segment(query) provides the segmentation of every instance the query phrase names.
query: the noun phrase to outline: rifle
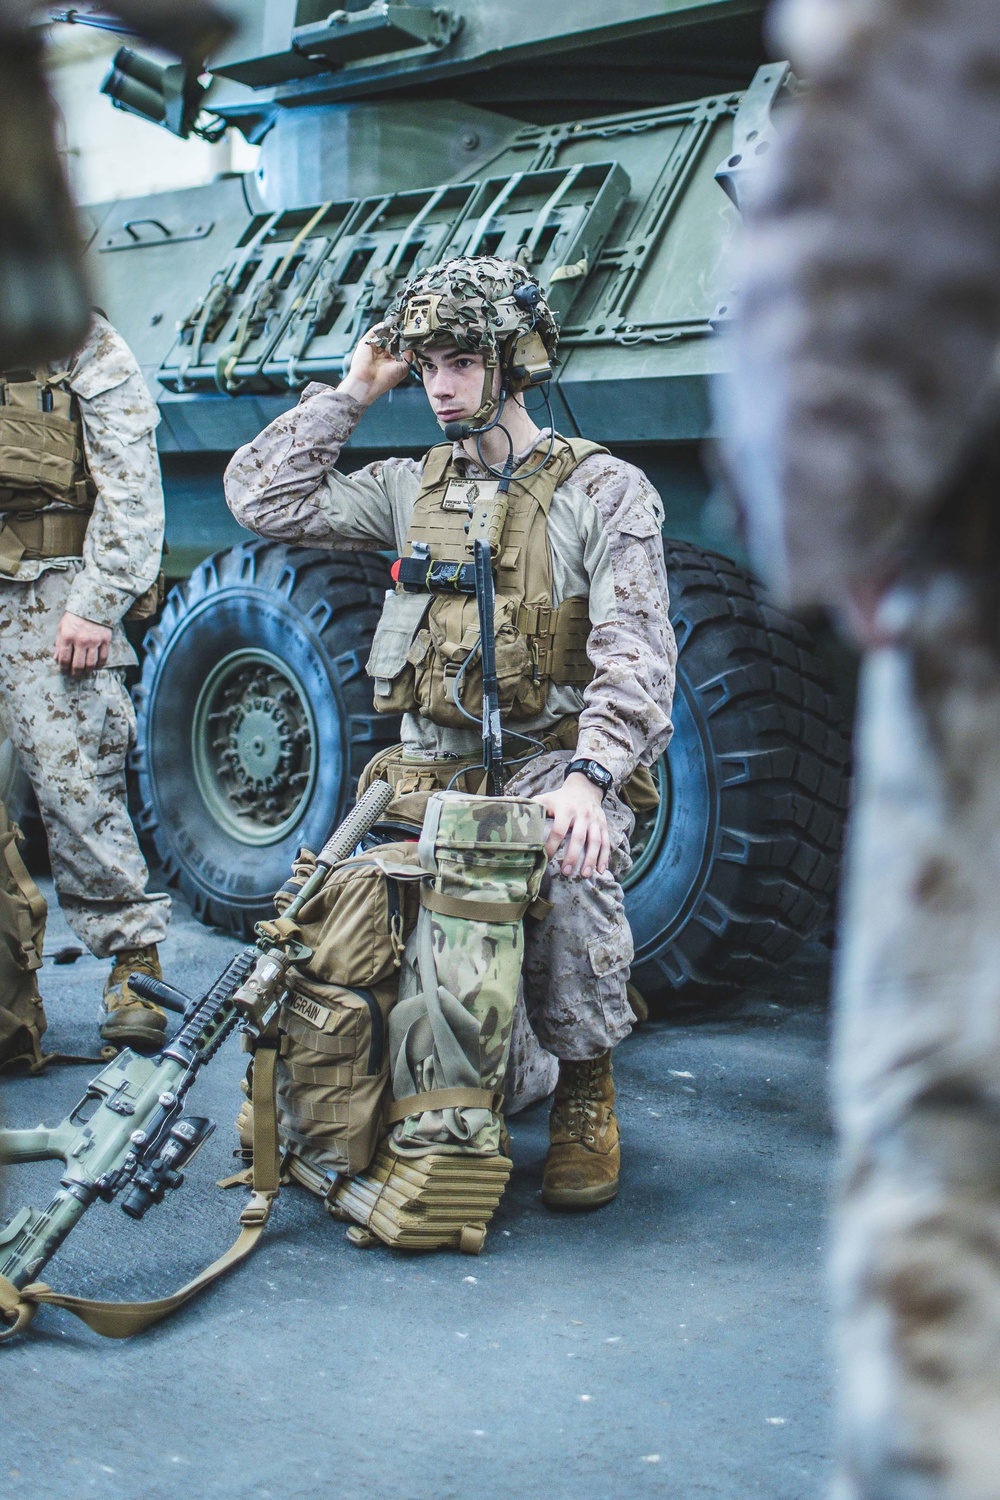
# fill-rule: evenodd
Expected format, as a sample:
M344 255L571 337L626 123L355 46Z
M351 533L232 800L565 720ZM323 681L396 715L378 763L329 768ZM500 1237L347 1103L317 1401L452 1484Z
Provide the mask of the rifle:
M0 1163L60 1160L66 1164L58 1192L43 1211L23 1206L0 1231L0 1315L10 1326L0 1330L0 1342L21 1331L44 1301L72 1310L99 1333L122 1338L162 1318L251 1252L265 1225L278 1187L277 1138L273 1107L255 1110L254 1163L251 1200L239 1218L243 1231L229 1251L173 1296L145 1304L103 1303L59 1294L35 1280L89 1207L121 1197L122 1210L136 1220L184 1181L183 1170L216 1128L209 1118L184 1115L185 1099L199 1073L238 1026L248 1037L260 1097L271 1096L279 1042L278 1017L291 965L306 961L312 952L294 940L276 941L264 922L257 927L257 942L240 951L201 998L195 1000L148 974L130 976L129 987L142 998L184 1015L182 1026L161 1052L147 1057L125 1048L91 1081L81 1101L59 1126L0 1130ZM321 885L330 867L349 856L388 806L394 793L385 781L374 782L322 848L316 868L283 915L293 919Z

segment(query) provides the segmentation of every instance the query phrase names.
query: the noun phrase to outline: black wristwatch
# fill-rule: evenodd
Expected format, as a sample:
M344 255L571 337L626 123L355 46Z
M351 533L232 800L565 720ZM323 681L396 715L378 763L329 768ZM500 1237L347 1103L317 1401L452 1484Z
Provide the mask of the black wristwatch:
M567 766L564 775L564 781L570 774L577 773L582 774L602 791L602 796L606 796L613 786L613 778L610 772L597 762L591 759L579 759L571 761Z

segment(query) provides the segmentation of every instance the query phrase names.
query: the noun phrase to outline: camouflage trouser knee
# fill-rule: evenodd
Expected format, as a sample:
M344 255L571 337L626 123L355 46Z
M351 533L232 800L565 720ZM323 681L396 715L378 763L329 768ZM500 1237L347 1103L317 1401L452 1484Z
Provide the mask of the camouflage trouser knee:
M834 1490L839 1500L993 1500L1000 1491L1000 830L1000 668L984 651L958 645L937 674L915 673L910 654L900 649L879 650L867 663L862 696L858 803L852 833L843 945L837 981L836 1099L844 1152L834 1263L841 1363L841 1466Z
M627 1000L626 989L633 949L620 879L630 869L629 839L634 821L631 811L612 793L604 800L612 842L609 870L588 880L564 877L557 858L550 860L540 894L553 905L545 920L525 922L524 993L529 1020L541 1045L563 1060L585 1060L612 1048L628 1034L635 1019ZM573 751L555 751L534 757L508 784L510 795L531 796L560 787Z
M60 905L75 933L97 957L161 941L167 932L170 897L146 892L148 873L126 806L125 758L134 734L135 715L118 666L71 678L62 674L51 657L68 580L51 573L24 585L0 583L0 722L16 748L34 790L46 829L53 875Z

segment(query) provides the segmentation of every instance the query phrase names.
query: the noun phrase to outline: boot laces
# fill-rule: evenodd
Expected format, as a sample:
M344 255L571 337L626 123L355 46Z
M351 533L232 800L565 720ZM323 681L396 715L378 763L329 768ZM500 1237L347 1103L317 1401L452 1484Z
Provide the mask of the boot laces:
M581 1096L572 1096L564 1102L563 1116L567 1130L582 1140L585 1145L592 1146L596 1143L596 1129L599 1123L599 1106L593 1101Z
M565 1082L564 1089L560 1089L560 1101L561 1111L566 1128L589 1146L596 1145L596 1130L600 1123L605 1101L594 1097L595 1088L602 1075L599 1059L576 1066Z
M121 985L122 989L122 998L126 1005L138 1005L151 1010L157 1010L155 1004L138 996L127 985L128 977L134 973L144 973L156 978L161 978L161 971L156 955L148 950L136 950L132 955L124 954L116 955L109 980L109 986Z
M137 950L132 954L116 954L111 976L112 982L124 982L131 973L144 973L156 978L160 977L160 970L156 957L147 950Z

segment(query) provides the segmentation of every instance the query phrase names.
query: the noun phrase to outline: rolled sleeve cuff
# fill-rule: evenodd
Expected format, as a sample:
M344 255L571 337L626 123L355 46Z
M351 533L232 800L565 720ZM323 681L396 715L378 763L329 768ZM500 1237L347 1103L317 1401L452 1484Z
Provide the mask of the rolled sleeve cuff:
M333 387L317 382L311 382L303 391L299 402L300 406L307 401L316 403L326 411L326 418L337 433L345 432L347 437L351 435L363 416L365 409L357 399Z
M133 603L137 596L133 593L104 582L97 582L83 571L76 578L70 588L66 602L66 610L96 624L112 627L118 623Z
M635 758L617 742L612 740L598 729L590 729L582 725L573 758L594 760L610 773L616 790L631 778L636 766Z

